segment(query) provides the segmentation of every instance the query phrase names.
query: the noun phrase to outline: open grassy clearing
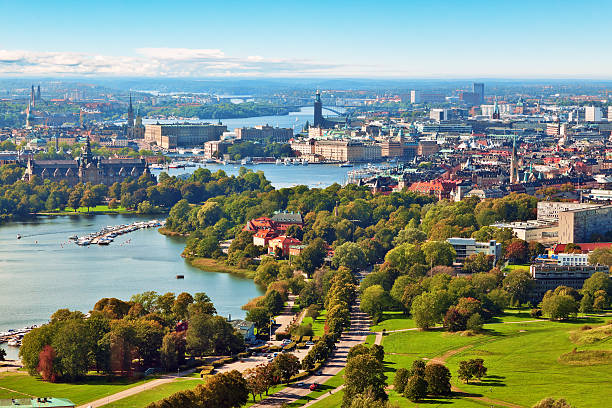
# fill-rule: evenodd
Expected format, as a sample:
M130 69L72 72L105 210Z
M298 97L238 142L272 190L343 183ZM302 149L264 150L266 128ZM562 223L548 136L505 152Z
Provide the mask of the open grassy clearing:
M122 378L109 378L101 376L92 376L82 382L76 383L53 383L45 382L24 372L9 372L0 374L0 398L14 398L16 394L7 390L18 391L20 397L24 397L24 394L38 397L53 396L64 398L68 398L78 405L99 399L104 397L147 382L153 379L141 380L133 380Z
M251 270L238 268L230 265L225 264L223 261L219 261L211 258L193 258L189 259L189 263L193 266L205 271L210 272L216 272L231 273L242 276L246 278L252 279L255 275L255 271Z
M145 407L149 404L167 397L176 392L188 389L192 389L203 382L191 379L178 379L174 381L166 384L160 385L149 390L144 391L135 395L128 397L106 405L104 407L113 408L138 408Z
M452 384L464 392L497 400L510 402L527 407L548 396L566 399L577 407L597 406L598 402L612 398L612 388L597 386L612 381L612 340L610 336L601 336L609 329L596 327L604 323L604 319L590 317L573 322L527 321L533 319L520 312L511 312L500 318L502 322L485 325L485 333L472 336L451 334L441 331L412 331L389 334L383 338L388 384L392 384L396 368L410 366L415 358L443 357L453 376ZM485 360L489 375L480 383L463 384L456 378L459 361L477 357ZM461 398L445 400L441 404L457 406L478 406L484 402ZM583 339L599 339L581 346L570 340L570 335ZM401 406L411 407L415 405L400 397ZM579 330L586 322L593 326L593 330ZM398 397L394 392L390 391L391 401ZM502 321L522 321L526 322L509 324ZM577 352L571 353L576 346Z
M314 336L321 336L324 334L324 330L326 315L326 310L321 310L319 314L315 320L311 317L305 317L302 321L302 325L312 324L312 328L313 330Z
M388 312L384 312L381 321L377 325L371 326L371 330L379 332L383 330L390 331L395 330L406 329L415 327L414 321L410 318L405 315L401 312L397 312L395 311L391 312L387 311Z

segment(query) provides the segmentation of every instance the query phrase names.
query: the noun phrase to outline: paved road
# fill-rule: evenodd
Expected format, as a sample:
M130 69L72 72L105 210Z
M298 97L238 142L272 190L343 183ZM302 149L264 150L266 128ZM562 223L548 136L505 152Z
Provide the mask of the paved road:
M335 351L321 371L321 375L313 375L304 380L304 383L309 384L316 382L320 384L324 383L339 372L345 367L347 355L350 348L365 341L369 331L370 321L367 315L363 313L359 310L359 302L351 307L351 324L349 330L342 335ZM257 404L253 405L252 408L269 407L279 407L286 403L289 403L309 394L311 392L308 387L301 388L296 385L291 385L270 396Z
M98 400L84 404L76 408L94 408L103 406L110 403L139 393L143 391L151 389L160 385L174 381L177 378L191 374L196 370L190 369L179 373L178 376L166 376L138 386L133 387Z

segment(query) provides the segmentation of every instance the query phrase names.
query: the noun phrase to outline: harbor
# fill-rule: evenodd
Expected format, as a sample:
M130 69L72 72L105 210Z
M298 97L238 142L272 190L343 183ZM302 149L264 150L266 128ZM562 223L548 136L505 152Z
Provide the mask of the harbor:
M150 221L141 221L128 224L123 224L115 226L108 226L101 229L100 231L80 237L76 235L71 236L68 238L80 246L87 246L91 244L104 245L108 245L113 242L115 237L122 235L141 229L154 228L162 227L165 223L165 221L152 220Z
M19 329L10 329L6 331L0 333L0 344L5 343L11 347L20 347L23 337L29 332L39 326L35 325L30 326Z

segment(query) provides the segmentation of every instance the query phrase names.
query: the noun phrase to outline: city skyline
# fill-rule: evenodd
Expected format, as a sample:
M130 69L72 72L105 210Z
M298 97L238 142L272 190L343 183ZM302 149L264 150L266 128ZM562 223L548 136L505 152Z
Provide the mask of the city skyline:
M203 4L184 2L171 8L163 2L109 2L87 5L75 2L62 2L60 6L34 1L25 6L5 1L0 6L10 18L0 28L0 76L111 76L200 78L213 77L458 78L560 78L609 79L612 57L604 52L611 33L605 17L612 11L612 5L599 1L587 1L577 5L564 1L527 2L441 1L436 3L387 1L374 5L367 2L336 2L329 4L317 1L290 5L274 2L254 4L240 1L220 4Z

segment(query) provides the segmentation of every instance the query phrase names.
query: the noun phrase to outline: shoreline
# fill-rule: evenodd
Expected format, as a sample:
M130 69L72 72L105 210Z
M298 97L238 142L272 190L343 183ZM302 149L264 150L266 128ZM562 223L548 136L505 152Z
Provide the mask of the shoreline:
M208 272L223 273L227 273L239 276L243 278L253 280L255 276L255 271L246 269L243 269L228 265L215 259L210 258L192 257L185 257L185 260L192 266L201 270Z
M188 237L189 235L190 234L181 233L173 231L165 227L159 227L157 231L161 234L168 237Z

